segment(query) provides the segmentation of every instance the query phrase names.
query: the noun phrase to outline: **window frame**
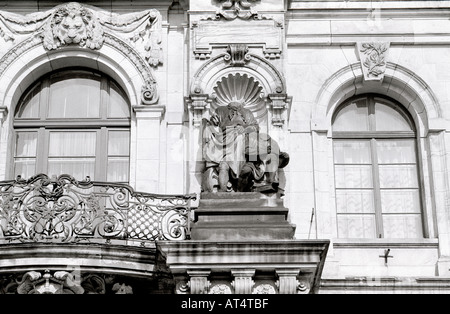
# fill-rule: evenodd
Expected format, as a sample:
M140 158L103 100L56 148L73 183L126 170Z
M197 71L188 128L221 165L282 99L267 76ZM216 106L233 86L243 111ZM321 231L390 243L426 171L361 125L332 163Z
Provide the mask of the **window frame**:
M107 167L109 158L108 149L108 137L109 131L127 131L131 134L131 107L129 99L121 86L110 77L105 74L91 69L81 68L64 68L66 69L51 72L43 76L32 84L23 94L18 103L14 112L12 140L12 152L10 155L10 164L14 166L8 168L11 169L10 177L15 176L15 167L17 136L18 132L37 132L37 144L35 160L35 173L47 173L49 152L50 132L96 132L95 168L94 175L96 181L107 181L108 173ZM59 118L49 117L50 87L52 80L61 80L74 78L81 77L85 78L94 77L100 80L100 117L74 118ZM129 110L127 116L123 118L108 118L109 112L110 91L113 83L116 87L116 91L121 95ZM39 112L38 117L28 118L22 118L18 116L23 107L28 105L26 102L29 95L37 89L39 89ZM130 179L130 155L128 155L128 182L119 182L122 183L128 183ZM131 137L128 141L128 146L131 146ZM75 178L79 180L83 180L86 178ZM127 148L130 154L130 147Z
M396 140L409 139L414 140L415 164L417 172L417 186L419 198L422 237L416 239L428 238L428 229L426 223L424 196L424 190L422 174L422 169L419 157L419 136L413 119L403 106L395 101L385 96L377 94L362 94L350 98L340 104L338 108L333 114L331 122L332 129L333 155L334 157L334 144L335 140L366 140L370 142L371 171L374 197L374 203L376 236L377 239L393 239L386 237L384 230L383 215L387 215L387 213L383 213L380 182L379 172L380 168L378 157L377 141L384 140ZM333 128L335 121L342 109L355 102L365 100L368 111L368 115L369 131L334 131ZM375 103L381 103L390 107L400 114L408 123L412 131L376 131ZM333 159L334 182L336 182L336 165L341 165ZM336 194L337 189L335 184L334 193ZM336 209L337 217L339 214Z

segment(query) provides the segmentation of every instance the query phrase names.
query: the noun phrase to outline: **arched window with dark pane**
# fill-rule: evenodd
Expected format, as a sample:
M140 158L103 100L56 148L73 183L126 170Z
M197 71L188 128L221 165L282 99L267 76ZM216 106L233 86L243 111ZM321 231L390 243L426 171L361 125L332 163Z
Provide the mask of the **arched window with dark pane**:
M424 236L422 216L420 181L417 152L416 129L410 116L398 103L376 95L364 95L350 100L339 107L333 118L333 141L336 199L338 238L420 238Z
M128 183L129 179L130 129L130 105L124 92L117 83L107 76L97 72L88 70L71 69L52 73L43 77L28 89L17 106L14 121L14 149L13 160L15 176L20 175L24 178L40 173L51 175L70 174L80 181L89 176L91 180Z

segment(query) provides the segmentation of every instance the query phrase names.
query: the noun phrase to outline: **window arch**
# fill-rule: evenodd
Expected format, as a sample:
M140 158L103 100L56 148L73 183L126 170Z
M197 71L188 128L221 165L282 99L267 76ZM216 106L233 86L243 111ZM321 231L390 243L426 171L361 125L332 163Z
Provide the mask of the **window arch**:
M338 234L339 238L420 238L424 237L419 173L417 159L417 149L416 132L412 118L398 103L377 95L363 95L349 100L339 107L333 118L333 141L336 199Z
M128 182L129 173L130 105L124 92L119 85L106 75L91 70L81 69L67 69L49 74L39 79L25 92L16 108L14 119L14 133L15 141L13 158L14 176L20 175L25 178L38 173L46 173L50 175L70 174L80 181L88 176L93 180L119 182Z

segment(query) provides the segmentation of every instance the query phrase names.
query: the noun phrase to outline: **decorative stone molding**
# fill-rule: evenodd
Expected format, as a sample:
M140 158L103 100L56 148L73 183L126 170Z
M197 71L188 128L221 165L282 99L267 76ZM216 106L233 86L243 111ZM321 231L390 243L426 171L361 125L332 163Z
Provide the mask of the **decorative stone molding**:
M193 48L194 56L198 59L209 59L212 53L213 47L222 48L224 43L231 44L242 44L251 45L252 48L261 48L265 58L272 59L280 58L283 48L284 21L277 20L273 17L258 14L255 10L241 10L236 11L234 10L218 10L215 15L201 17L197 20L192 21L191 26L193 37ZM247 20L252 19L251 25ZM245 32L241 31L245 28Z
M390 44L389 42L361 42L357 44L360 57L365 80L378 80L382 81L386 72L387 60Z
M190 290L191 294L207 294L210 286L210 282L208 279L210 272L209 270L204 271L200 270L197 270L193 271L187 271L188 274L190 278L189 287L190 285Z
M31 270L23 274L17 274L0 277L0 294L105 294L109 292L117 294L133 294L133 288L129 285L123 283L115 282L116 277L112 275L100 275L87 273L81 276L79 272L57 271L51 271L47 269L43 272ZM107 284L111 285L110 291L108 291Z
M277 294L276 288L274 285L267 283L263 283L265 284L259 284L254 287L252 294Z
M0 11L0 34L6 42L12 42L21 41L27 37L35 37L39 39L46 50L54 50L67 45L73 45L94 50L101 49L105 40L105 34L109 33L124 39L134 46L144 57L149 65L155 67L163 62L161 40L162 33L161 14L154 9L128 14L121 14L113 13L87 5L74 2L70 2L58 6L45 12L39 12L26 15L15 14L10 12Z
M233 293L231 285L225 283L221 283L212 285L209 290L209 294L231 294Z
M40 45L49 51L56 51L60 49L74 47L99 51L106 45L115 48L130 60L142 76L143 82L141 94L141 103L145 105L155 105L159 98L157 84L150 67L162 63L161 32L161 16L159 12L153 9L135 13L122 15L105 11L91 6L72 2L60 5L48 11L24 15L0 11L0 35L5 41L7 51L0 60L0 76L17 59L17 55L21 55Z
M221 11L220 9L217 14L221 16L227 20L233 20L237 18L245 20L249 19L258 15L258 13L251 9L251 2L255 2L258 0L218 0L222 3L221 7Z

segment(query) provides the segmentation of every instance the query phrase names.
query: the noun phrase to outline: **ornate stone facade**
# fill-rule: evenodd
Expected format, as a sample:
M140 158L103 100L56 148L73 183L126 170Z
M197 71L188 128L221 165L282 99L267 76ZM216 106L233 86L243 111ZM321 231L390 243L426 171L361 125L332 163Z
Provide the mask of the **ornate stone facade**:
M450 122L449 69L449 4L444 1L409 1L199 0L171 1L122 0L109 2L86 2L0 1L0 292L5 293L123 293L234 294L300 294L355 291L372 292L448 292L450 285L450 216L446 207L450 198L449 147ZM48 74L71 69L90 71L110 77L130 106L128 154L108 157L129 159L127 184L75 180L70 173L61 177L45 174L19 179L14 176L14 157L29 150L18 151L16 134L36 125L37 118L16 119L20 102L34 93L28 90ZM219 172L204 160L205 124L214 120L214 114L232 103L240 103L254 115L260 132L268 135L287 155L290 162L277 169L277 188L261 191L254 184L250 190L217 193ZM370 171L371 180L378 176L376 184L361 189L339 186L342 171L347 171L356 152L342 156L334 143L363 139L385 152L369 157L381 171ZM369 122L372 131L362 134L335 132L334 125L343 105L366 96L371 99ZM416 186L402 186L407 175L385 175L390 168L413 169ZM404 144L408 138L414 142L415 162L407 162L406 146L386 147L391 139ZM399 191L418 191L418 196L408 203L388 196ZM371 181L359 171L344 174L346 184ZM409 131L400 131L392 138L393 117L405 119ZM378 224L370 238L365 232L342 236L342 230L353 228L366 231L371 224ZM386 100L390 103L382 119L375 117L378 101ZM410 231L407 238L383 234L388 227ZM107 112L106 123L118 131L126 127ZM106 132L86 118L86 131ZM76 133L85 129L78 118L67 123L68 128L77 122ZM377 160L391 152L397 159L388 163ZM64 124L51 129L39 130L44 135L66 128ZM390 199L393 207L373 213L372 206L382 208ZM103 142L96 149L103 152L114 149ZM34 155L20 156L31 167ZM369 161L359 162L354 167L367 168ZM38 154L48 147L38 145ZM420 238L410 230L419 230ZM350 122L364 122L354 117ZM379 133L378 126L388 128ZM103 92L113 87L103 86Z

